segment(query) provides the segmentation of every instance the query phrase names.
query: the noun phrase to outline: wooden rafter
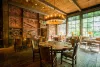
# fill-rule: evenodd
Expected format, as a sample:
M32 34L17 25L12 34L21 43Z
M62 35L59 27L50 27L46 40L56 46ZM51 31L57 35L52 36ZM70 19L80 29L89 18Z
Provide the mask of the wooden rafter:
M22 8L32 11L38 13L45 15L48 15L44 12L42 12L34 9L34 11L31 7L27 6L27 7L22 4L17 3L15 2L9 1L8 4L16 6Z
M70 2L74 4L79 11L81 11L81 8L80 7L75 0L69 0Z
M54 8L62 13L67 14L66 12L65 12L53 5L44 0L38 0L41 2L45 4L50 7Z

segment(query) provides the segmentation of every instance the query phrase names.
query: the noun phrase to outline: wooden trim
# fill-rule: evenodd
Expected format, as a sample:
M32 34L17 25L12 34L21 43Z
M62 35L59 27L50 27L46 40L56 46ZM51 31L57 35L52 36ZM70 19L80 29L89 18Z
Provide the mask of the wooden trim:
M38 26L38 35L40 35L40 22L39 24L40 18L39 19L40 14L38 12L37 16L38 24L37 28Z
M68 18L66 18L66 35L68 35Z
M84 14L90 12L97 11L95 10L100 10L100 4L87 8L81 10L83 11L80 12L78 11L67 14L67 17L75 16L76 15L80 15L81 13Z
M80 35L83 35L83 20L82 22L83 18L82 14L80 14L80 15Z

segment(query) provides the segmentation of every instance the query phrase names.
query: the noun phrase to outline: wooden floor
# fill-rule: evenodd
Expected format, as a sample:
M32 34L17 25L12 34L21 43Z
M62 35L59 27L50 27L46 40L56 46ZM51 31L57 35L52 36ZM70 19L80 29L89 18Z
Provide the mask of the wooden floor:
M32 60L32 50L30 47L29 49L21 51L22 52L16 52L13 54L8 54L3 56L5 56L5 60L0 60L0 67L40 67L39 61L38 57L35 61L34 63ZM76 67L100 67L100 53L98 52L92 51L89 49L87 49L82 46L78 48L77 57L77 62ZM57 58L58 62L56 63L58 63L58 67L71 67L71 65L63 61L63 62L64 63L60 64L60 54L57 54Z

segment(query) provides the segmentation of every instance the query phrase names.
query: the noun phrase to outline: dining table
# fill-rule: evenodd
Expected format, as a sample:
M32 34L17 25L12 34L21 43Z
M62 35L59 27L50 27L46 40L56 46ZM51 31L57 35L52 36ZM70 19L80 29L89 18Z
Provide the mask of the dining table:
M56 52L57 53L61 53L61 57L62 59L62 55L63 51L72 49L72 47L71 43L67 42L63 42L53 41L48 41L46 42L40 42L39 45L45 46L49 47L47 46L52 46L52 50ZM61 59L61 63L62 65L62 61Z
M88 39L84 41L87 42L87 43L90 47L92 43L93 44L94 42L94 44L98 44L99 46L99 52L100 50L100 41L93 39Z

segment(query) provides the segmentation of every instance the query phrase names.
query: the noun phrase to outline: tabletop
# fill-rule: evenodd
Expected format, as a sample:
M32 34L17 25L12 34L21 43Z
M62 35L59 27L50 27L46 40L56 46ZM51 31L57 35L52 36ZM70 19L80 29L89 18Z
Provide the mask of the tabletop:
M49 47L47 46L52 46L53 50L59 50L68 49L72 48L72 45L70 43L66 42L55 42L51 41L53 42L40 42L39 46L40 45L45 46Z

